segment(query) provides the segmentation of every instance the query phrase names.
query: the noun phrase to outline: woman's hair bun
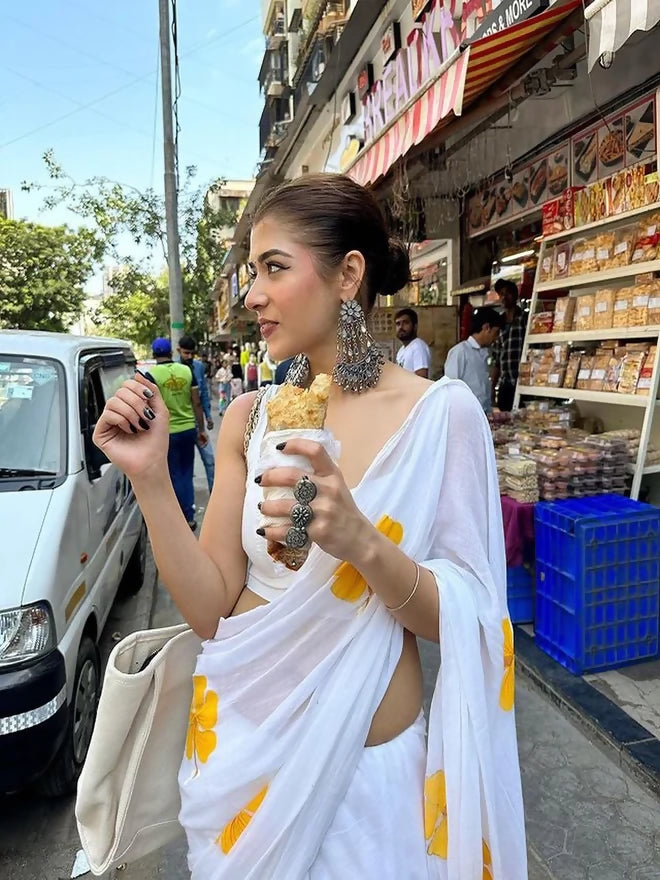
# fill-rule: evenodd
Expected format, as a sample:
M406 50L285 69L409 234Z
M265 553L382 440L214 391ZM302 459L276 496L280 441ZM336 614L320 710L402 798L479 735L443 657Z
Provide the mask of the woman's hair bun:
M403 288L412 281L411 277L410 262L408 250L404 243L400 240L395 238L389 238L388 243L388 254L387 267L381 289L382 294L388 296L393 295Z

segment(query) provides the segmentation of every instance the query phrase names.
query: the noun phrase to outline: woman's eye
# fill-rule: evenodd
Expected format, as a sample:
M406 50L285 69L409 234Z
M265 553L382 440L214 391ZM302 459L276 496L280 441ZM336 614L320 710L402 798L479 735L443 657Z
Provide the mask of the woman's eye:
M248 273L248 278L253 281L255 280L257 276L257 271L253 268L248 268L247 275Z
M273 263L267 263L268 274L275 274L285 268L279 264Z

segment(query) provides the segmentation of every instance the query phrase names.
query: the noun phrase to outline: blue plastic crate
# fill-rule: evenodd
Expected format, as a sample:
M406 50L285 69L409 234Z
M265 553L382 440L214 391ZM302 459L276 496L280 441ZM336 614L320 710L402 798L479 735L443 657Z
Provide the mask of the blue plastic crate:
M605 495L550 503L544 502L536 505L536 597L535 638L539 647L571 671L578 674L614 668L657 656L658 650L660 575L660 510L619 495Z
M507 601L509 613L512 623L532 623L534 618L534 585L531 571L524 566L507 568Z

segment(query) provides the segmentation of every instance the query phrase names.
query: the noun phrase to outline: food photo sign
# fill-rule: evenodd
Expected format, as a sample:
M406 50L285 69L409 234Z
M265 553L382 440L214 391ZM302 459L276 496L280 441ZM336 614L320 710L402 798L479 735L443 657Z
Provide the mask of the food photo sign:
M655 92L593 127L583 130L532 163L515 169L509 181L503 173L469 198L466 219L469 237L475 236L505 223L512 218L535 212L557 199L569 188L587 187L607 179L611 197L615 199L618 191L624 192L627 169L655 162L657 157L656 97ZM619 213L615 205L610 213Z

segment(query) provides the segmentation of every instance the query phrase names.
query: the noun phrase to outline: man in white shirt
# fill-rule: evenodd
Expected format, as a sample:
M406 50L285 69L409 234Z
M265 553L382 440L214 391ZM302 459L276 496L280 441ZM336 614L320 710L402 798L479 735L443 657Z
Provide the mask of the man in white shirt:
M395 314L395 324L397 337L403 344L396 354L396 362L401 367L415 373L424 378L429 378L431 363L431 353L428 345L417 336L418 324L418 316L412 308L404 308Z
M490 346L494 343L506 318L490 306L476 310L472 317L472 334L468 339L455 345L448 353L444 370L446 377L454 379L460 379L468 385L479 401L486 413L491 411L491 385L488 364Z

